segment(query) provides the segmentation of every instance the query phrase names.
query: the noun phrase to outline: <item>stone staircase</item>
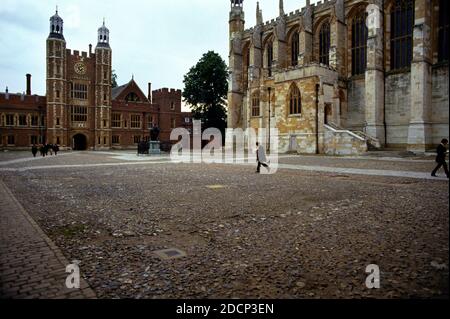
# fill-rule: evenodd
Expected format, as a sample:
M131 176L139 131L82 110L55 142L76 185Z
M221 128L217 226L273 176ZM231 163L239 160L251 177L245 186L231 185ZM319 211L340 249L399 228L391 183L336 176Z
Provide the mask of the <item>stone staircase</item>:
M369 151L376 151L381 149L382 147L380 142L378 139L371 136L362 131L349 130L343 129L345 128L340 127L333 123L327 124L327 126L339 131L348 131L362 138L366 141L368 148Z

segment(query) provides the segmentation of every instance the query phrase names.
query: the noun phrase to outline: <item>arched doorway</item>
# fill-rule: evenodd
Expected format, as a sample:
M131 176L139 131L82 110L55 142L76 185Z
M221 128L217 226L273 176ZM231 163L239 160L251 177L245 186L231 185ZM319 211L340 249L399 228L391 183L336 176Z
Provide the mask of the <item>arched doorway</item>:
M79 151L83 151L87 149L87 139L85 135L81 134L77 134L73 136L73 150Z

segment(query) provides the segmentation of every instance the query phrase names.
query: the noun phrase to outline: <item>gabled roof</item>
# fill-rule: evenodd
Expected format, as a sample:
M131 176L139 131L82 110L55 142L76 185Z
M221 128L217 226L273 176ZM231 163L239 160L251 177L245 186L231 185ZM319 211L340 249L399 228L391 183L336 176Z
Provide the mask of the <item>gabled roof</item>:
M139 98L141 102L145 102L150 103L147 97L139 87L136 82L132 78L128 83L112 89L112 100L125 100L126 96L131 93L135 93Z

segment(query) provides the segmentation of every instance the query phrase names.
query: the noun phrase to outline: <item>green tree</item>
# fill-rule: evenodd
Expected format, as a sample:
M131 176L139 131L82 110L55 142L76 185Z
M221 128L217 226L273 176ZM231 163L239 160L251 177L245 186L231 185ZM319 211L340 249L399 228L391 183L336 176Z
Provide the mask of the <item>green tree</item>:
M117 80L117 75L115 70L112 70L112 88L114 88L118 87Z
M183 97L187 103L191 105L191 109L194 119L202 121L202 129L214 127L220 129L224 137L226 125L226 109L225 109L228 86L227 80L228 74L228 69L224 60L216 52L210 51L204 54L196 65L192 67L184 77L184 83L185 87L183 93Z

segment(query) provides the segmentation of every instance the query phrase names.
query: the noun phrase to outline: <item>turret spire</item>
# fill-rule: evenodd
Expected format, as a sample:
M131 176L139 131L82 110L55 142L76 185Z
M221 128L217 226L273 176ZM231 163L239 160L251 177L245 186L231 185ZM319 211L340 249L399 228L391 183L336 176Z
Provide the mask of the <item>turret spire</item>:
M262 11L260 8L259 1L257 2L256 15L256 24L258 25L263 24L263 20Z
M285 15L284 10L284 4L283 0L279 0L279 12L280 16L281 16Z

